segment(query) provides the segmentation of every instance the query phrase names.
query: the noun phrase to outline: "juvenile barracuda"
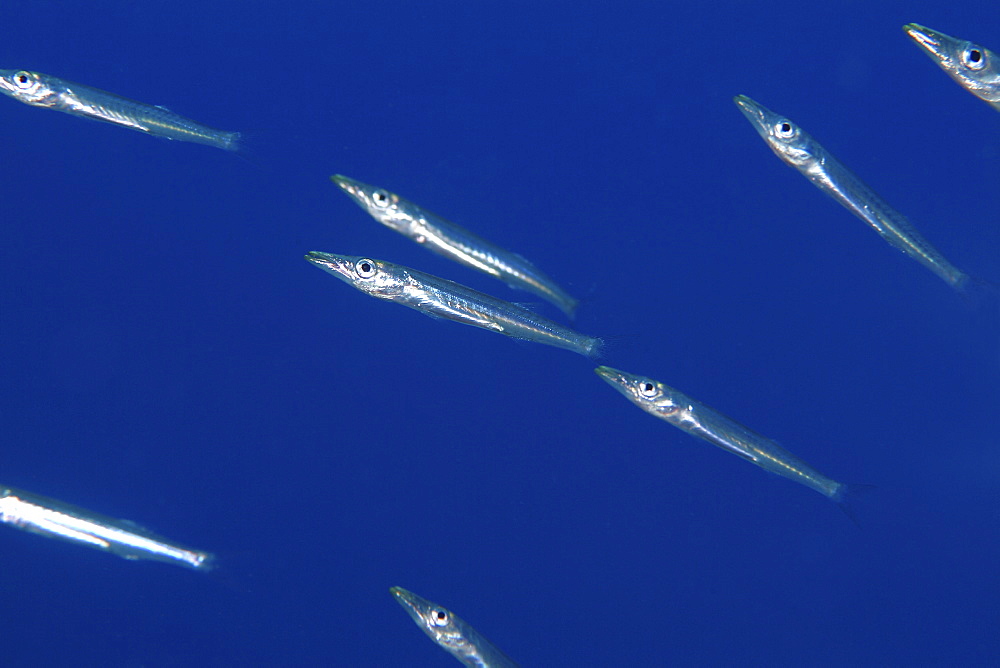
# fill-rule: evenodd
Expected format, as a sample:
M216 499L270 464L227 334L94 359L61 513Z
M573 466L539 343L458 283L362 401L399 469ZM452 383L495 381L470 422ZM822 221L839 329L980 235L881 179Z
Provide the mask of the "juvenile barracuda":
M955 38L915 23L911 23L903 26L904 32L957 83L971 93L989 104L1000 112L1000 56L970 41Z
M966 288L970 277L946 260L911 224L908 219L892 207L792 121L773 112L746 96L738 95L733 100L775 154L787 164L796 169L817 187L872 227L891 245L922 264L955 289L961 291Z
M817 491L847 509L844 504L851 487L827 477L771 440L673 388L649 378L628 373L605 366L600 366L594 370L603 379L640 408L688 433L741 457L766 470L797 482Z
M233 151L240 149L240 133L221 131L201 124L172 112L163 107L142 103L101 90L47 75L23 70L0 70L0 92L31 106L52 109L84 118L110 123L164 138L203 144Z
M46 497L9 487L0 487L0 521L32 533L80 544L117 555L129 560L151 560L164 562L202 571L210 570L213 565L213 555L185 547L156 535L126 520L114 519Z
M494 277L514 288L528 291L550 302L559 308L570 318L574 317L578 302L550 278L521 256L506 250L449 221L444 219L389 191L357 181L341 175L332 175L331 180L337 185L377 221L432 251L466 266Z
M394 302L419 311L432 317L445 319L485 329L516 338L528 340L574 351L589 357L600 356L601 339L583 335L519 306L471 289L460 284L403 266L364 257L342 255L313 251L304 256L308 261L370 296Z
M398 603L406 610L416 623L433 641L452 655L465 666L484 668L516 668L517 664L480 634L466 622L448 610L400 587L393 587L389 590Z

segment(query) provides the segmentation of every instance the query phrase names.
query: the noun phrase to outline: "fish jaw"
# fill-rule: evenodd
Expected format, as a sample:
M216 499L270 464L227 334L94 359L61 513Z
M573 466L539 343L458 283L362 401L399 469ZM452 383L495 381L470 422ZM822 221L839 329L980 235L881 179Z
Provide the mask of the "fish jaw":
M311 251L305 255L305 259L316 266L348 283L353 285L356 279L353 267L355 258L335 254L316 251Z
M950 52L946 45L955 43L956 39L915 23L910 23L903 26L904 32L927 53L927 55L937 62L942 63L950 60Z

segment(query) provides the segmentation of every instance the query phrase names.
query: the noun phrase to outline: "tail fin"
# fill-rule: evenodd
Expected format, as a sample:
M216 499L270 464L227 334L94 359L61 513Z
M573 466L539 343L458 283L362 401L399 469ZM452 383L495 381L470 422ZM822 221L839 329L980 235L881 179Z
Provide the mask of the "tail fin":
M578 298L560 305L557 305L571 323L575 323L576 319L576 314L581 302Z
M590 343L587 345L585 355L591 359L596 360L602 358L605 344L603 339L595 337L591 339Z
M855 513L855 502L858 497L876 489L876 486L867 484L841 484L831 498L844 513L859 529L861 525Z
M227 132L229 133L224 133L220 147L227 151L237 152L245 149L244 145L243 136L240 132Z
M206 566L196 569L205 573L204 577L218 584L233 593L244 594L251 592L255 584L249 574L250 570L245 562L244 555L253 553L248 551L224 553L220 560L218 553L213 555L210 563Z
M591 306L594 302L598 285L596 282L591 284L590 288L586 294L579 298L575 299L571 305L567 305L567 308L563 309L568 318L571 323L575 323L578 310L581 305Z
M229 139L227 145L222 147L250 165L265 171L274 171L274 165L262 157L267 151L262 152L261 148L271 149L273 141L269 135L263 131L252 130L231 133L232 135Z
M974 310L996 309L1000 303L1000 286L980 278L964 274L961 279L954 284L954 288L961 296L968 306Z

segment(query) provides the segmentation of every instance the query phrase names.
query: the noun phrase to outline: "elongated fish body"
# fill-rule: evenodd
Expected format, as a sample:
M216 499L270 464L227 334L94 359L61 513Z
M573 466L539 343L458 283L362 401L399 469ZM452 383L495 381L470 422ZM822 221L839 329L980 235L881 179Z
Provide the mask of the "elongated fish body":
M903 26L904 32L957 83L971 93L989 104L1000 112L1000 56L993 52L969 41L955 38L915 23L911 23Z
M314 251L304 256L307 260L367 294L417 310L432 317L447 319L514 337L570 350L589 357L599 356L601 339L583 335L521 307L474 290L454 282L399 265L363 257L339 255Z
M452 655L465 666L484 668L516 668L517 664L491 643L466 622L445 608L429 601L401 587L393 587L389 590L398 603L407 611L414 621L433 641Z
M0 487L0 522L37 534L83 545L114 554L129 560L149 560L165 562L201 571L210 570L213 565L213 555L185 547L156 535L126 520L115 519L39 495L9 487Z
M963 290L970 277L954 266L919 233L904 216L893 208L798 126L788 119L773 112L746 96L740 95L733 99L738 107L778 157L801 173L817 187L872 227L891 245L926 267L955 289Z
M240 149L240 133L221 131L201 124L172 112L162 107L139 102L98 89L43 74L21 70L0 70L0 92L31 106L47 108L85 118L109 123L164 138L208 145L232 151Z
M377 221L430 250L459 263L499 279L514 288L528 291L550 302L562 310L568 317L573 318L579 302L523 257L502 248L449 221L444 219L389 191L357 181L341 175L334 175L330 179L336 184Z
M688 433L741 457L768 471L785 477L815 490L838 503L842 503L848 486L828 478L771 440L675 389L652 379L601 366L594 370L598 375L640 408Z

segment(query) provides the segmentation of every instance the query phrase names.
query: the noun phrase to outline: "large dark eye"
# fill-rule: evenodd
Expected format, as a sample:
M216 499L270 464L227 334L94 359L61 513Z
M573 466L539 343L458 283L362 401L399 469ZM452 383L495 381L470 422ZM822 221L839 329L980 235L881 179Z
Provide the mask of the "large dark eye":
M962 61L965 66L970 69L976 71L982 70L986 64L986 59L984 51L980 48L971 44L962 52Z
M357 261L355 267L357 273L361 278L365 279L373 277L377 272L377 268L374 261L366 258L362 258Z
M17 86L22 89L26 89L31 87L32 83L32 79L31 74L25 71L20 71L14 75L14 80Z
M648 380L639 381L638 390L643 397L650 398L655 397L659 392L657 386L652 382Z
M790 139L794 137L796 133L796 127L787 120L783 120L775 125L774 130L776 136L782 139Z
M436 609L432 611L431 617L435 625L440 626L444 626L448 625L450 618L448 611L441 609Z
M380 189L373 192L372 195L372 201L375 206L382 208L389 206L390 202L390 196L388 192Z

